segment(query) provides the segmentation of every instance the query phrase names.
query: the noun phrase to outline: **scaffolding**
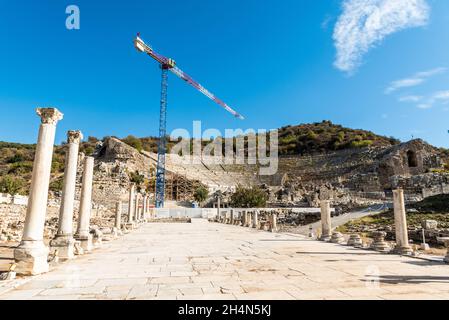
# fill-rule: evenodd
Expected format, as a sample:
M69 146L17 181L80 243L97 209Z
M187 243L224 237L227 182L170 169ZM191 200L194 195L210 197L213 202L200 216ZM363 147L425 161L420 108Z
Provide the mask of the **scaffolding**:
M165 181L165 199L169 201L183 202L186 201L194 201L194 195L196 190L200 187L207 187L198 180L189 180L186 176L170 172L166 172ZM149 192L154 195L156 187L155 182L149 184Z

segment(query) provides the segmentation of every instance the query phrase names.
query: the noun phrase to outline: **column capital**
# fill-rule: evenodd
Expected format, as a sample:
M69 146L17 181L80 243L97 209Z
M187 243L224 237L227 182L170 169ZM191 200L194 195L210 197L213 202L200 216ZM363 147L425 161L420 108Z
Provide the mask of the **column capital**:
M83 138L83 135L81 131L77 131L71 130L67 132L67 142L70 143L79 144Z
M41 118L41 123L44 124L52 124L56 125L58 121L63 119L63 115L58 109L54 108L38 108L37 107L36 112Z

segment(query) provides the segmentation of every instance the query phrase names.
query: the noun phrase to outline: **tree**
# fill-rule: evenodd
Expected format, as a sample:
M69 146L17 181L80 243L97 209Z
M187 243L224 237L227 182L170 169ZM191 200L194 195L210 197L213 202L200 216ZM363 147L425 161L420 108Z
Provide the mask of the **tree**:
M141 175L138 170L134 172L130 173L130 182L134 183L137 187L139 191L140 190L142 185L143 184L145 180L144 175Z
M268 197L266 193L258 187L254 186L250 188L246 188L242 186L238 186L235 193L231 197L231 206L238 208L260 208L265 207Z
M24 183L23 179L7 175L0 180L0 192L10 194L10 195L14 195L18 194L23 187Z
M93 136L89 136L87 140L89 142L87 143L93 144L97 144L95 143L99 142L99 139Z
M194 195L195 200L201 204L202 203L208 198L209 192L205 187L201 186L195 190Z

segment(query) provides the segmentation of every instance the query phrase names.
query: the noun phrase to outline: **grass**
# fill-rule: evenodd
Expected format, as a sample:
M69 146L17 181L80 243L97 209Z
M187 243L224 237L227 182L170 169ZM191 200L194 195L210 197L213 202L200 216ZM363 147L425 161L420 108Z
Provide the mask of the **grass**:
M337 228L338 232L349 233L353 231L353 230L360 229L364 227L385 227L394 225L394 216L392 211L355 220L349 222L344 225ZM439 228L449 228L449 214L439 213L407 213L407 222L410 227L416 227L420 228L423 221L428 220L434 220L438 221Z

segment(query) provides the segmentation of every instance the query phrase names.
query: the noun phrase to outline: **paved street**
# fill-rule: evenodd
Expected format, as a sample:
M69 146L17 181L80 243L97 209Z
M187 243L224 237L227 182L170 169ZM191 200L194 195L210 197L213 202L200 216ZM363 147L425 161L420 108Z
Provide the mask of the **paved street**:
M384 255L332 244L309 240L299 235L276 234L233 226L210 223L204 220L194 220L192 224L147 224L115 241L108 242L94 252L58 266L49 273L35 277L15 289L0 295L0 299L449 299L449 265L393 255Z

